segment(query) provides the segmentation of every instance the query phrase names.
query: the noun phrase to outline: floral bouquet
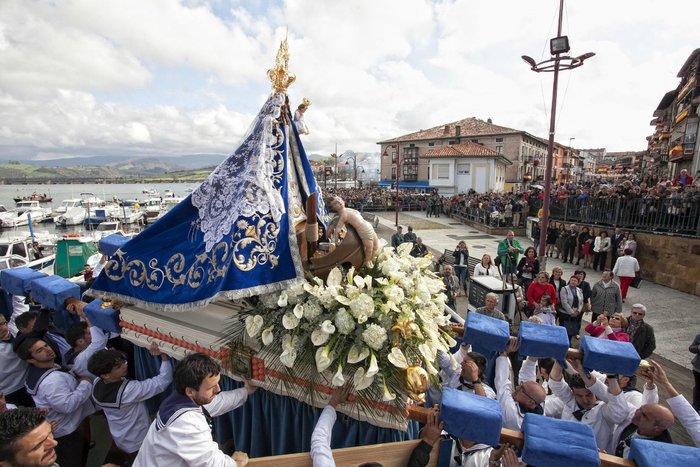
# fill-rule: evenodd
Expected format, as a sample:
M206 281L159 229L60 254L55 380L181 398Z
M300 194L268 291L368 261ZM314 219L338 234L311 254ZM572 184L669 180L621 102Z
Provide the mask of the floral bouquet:
M287 385L287 392L295 396L302 391L325 392L330 388L351 385L361 410L372 411L381 406L404 420L408 398L421 402L431 379L437 383L437 353L439 349L450 355L449 349L455 345L449 325L449 317L444 310L446 298L442 280L430 270L431 258L415 258L409 255L413 244L405 243L396 248L382 247L371 268L364 266L360 270L335 268L330 273L326 281L314 277L286 291L262 295L252 299L254 306L242 312L243 326L238 322L231 330L231 348L252 347L266 363L273 362L285 371L289 379L308 381L307 387Z

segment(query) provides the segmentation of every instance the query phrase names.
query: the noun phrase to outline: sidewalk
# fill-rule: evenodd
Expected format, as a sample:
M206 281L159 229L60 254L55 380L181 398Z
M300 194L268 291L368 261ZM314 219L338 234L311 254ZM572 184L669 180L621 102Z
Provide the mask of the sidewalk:
M623 313L628 316L633 303L643 303L648 309L645 321L654 327L656 342L656 349L655 353L690 370L693 355L687 350L694 338L700 331L700 307L696 296L678 291L643 280L640 290L631 287L623 307ZM487 234L446 216L426 218L424 213L416 212L402 213L398 219L406 233L406 226L413 226L414 231L435 254L441 253L445 249L453 250L461 239L467 243L471 257L479 258L484 254L496 255L497 244L502 238ZM395 212L377 212L380 222L379 235L388 240L395 231ZM559 266L564 270L564 278L568 279L577 267L553 258L547 258L547 271L551 271L552 267ZM600 280L602 273L586 270L588 282L592 284ZM516 237L525 248L532 245L531 239ZM642 268L651 266L642 264Z

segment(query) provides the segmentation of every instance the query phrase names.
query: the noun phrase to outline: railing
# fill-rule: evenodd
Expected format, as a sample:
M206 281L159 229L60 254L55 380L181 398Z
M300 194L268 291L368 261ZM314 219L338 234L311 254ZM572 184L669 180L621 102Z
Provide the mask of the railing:
M639 232L662 232L696 237L700 237L700 201L667 198L661 199L637 199L601 198L582 200L574 198L552 200L550 214L553 219L577 223L595 224L603 226L618 227Z

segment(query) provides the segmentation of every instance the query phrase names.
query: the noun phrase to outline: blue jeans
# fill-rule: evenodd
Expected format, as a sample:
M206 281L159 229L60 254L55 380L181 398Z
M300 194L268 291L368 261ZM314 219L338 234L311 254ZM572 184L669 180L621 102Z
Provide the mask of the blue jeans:
M462 289L466 292L467 290L468 268L468 266L461 266L455 265L454 268L456 274L459 280L459 283Z

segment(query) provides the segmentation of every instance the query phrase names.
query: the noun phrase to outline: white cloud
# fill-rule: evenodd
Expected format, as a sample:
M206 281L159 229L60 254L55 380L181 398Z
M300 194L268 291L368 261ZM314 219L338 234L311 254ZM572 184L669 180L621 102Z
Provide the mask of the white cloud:
M519 56L525 54L540 59L554 33L557 2L526 2L511 0L497 2L400 0L327 2L301 0L270 2L253 0L121 0L115 3L78 0L66 2L6 0L0 6L0 157L12 157L13 148L30 147L43 154L164 153L231 152L269 91L265 71L273 65L276 49L288 26L291 54L290 68L299 78L289 91L293 107L305 96L314 102L305 118L313 133L303 138L308 152L329 153L336 149L377 152L376 141L466 117L493 118L495 123L546 137L552 76L533 74ZM607 147L612 150L644 149L650 116L664 93L678 85L677 72L698 43L697 22L700 4L671 0L662 7L656 1L619 2L594 0L567 3L564 32L570 35L573 54L594 51L598 54L581 68L560 76L557 140L566 142L574 136L578 147ZM662 9L683 14L663 14Z

